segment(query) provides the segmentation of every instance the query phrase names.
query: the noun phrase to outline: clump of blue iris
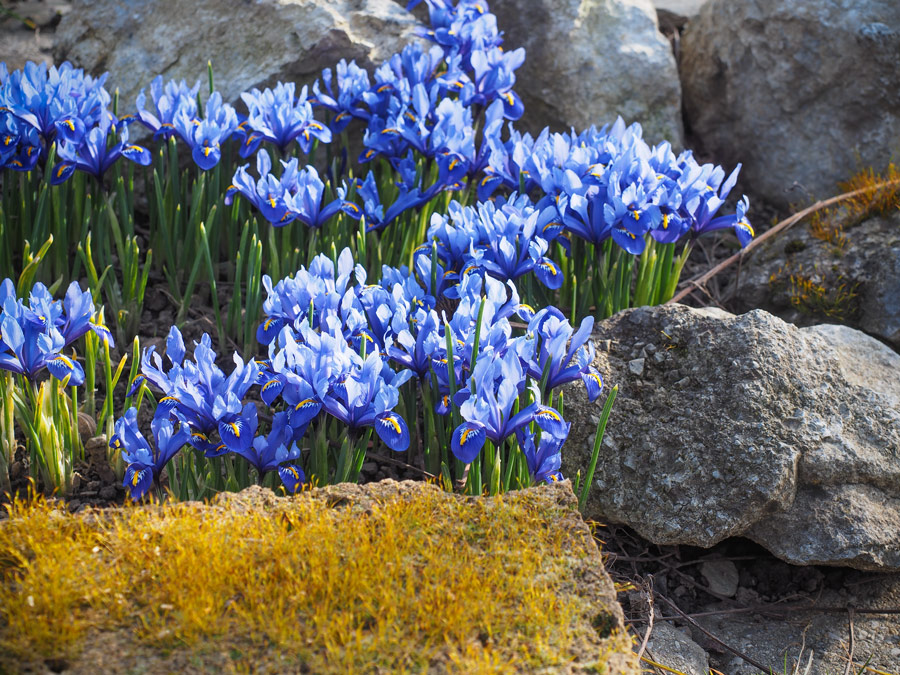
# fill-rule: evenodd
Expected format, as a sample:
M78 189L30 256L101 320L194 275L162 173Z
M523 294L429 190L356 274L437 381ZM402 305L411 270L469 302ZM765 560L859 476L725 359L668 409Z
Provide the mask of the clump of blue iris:
M90 330L114 347L113 337L107 329L93 321L95 310L90 291L82 291L76 281L71 283L63 300L56 300L44 284L38 282L31 288L27 304L17 296L15 286L9 278L0 282L0 368L22 375L35 382L46 369L53 377L74 386L84 384L84 369L74 356L66 355L63 351Z

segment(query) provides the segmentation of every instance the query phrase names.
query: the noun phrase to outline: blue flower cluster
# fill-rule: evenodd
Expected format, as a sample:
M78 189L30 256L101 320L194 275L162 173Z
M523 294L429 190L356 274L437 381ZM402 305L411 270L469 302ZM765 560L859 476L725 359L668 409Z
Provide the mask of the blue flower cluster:
M52 168L51 183L62 183L77 169L88 172L100 178L120 156L146 166L152 160L146 148L128 143L128 120L117 120L109 108L110 96L103 86L107 74L95 80L67 62L58 67L28 62L23 70L8 73L5 64L0 64L0 167L21 171L32 171L42 157L46 158L51 145L56 141L60 162ZM107 143L112 134L116 142Z
M513 194L509 199L498 197L491 201L480 202L476 207L465 207L454 201L450 203L447 215L434 214L428 233L428 242L421 245L414 252L416 271L428 289L438 297L458 298L459 281L472 273L487 274L502 281L514 281L531 271L545 287L555 290L561 287L563 280L560 268L548 255L550 244L557 240L567 246L555 207L536 209L526 195Z
M182 335L173 326L165 345L169 369L152 347L142 355L141 376L162 393L152 427L156 440L156 450L141 436L133 410L118 420L111 446L123 451L128 465L125 482L135 500L145 494L166 464L184 444L209 458L231 453L244 457L260 474L277 469L285 488L293 493L306 478L299 461L308 429L328 416L339 421L351 438L359 438L366 428L372 428L389 449L401 452L410 447L409 423L396 410L402 396L428 391L434 414L447 417L455 405L463 420L453 431L451 451L463 463L473 462L488 439L498 445L516 434L534 480L559 480L559 452L569 428L558 411L541 403L558 386L581 379L591 400L598 398L603 382L591 365L595 353L588 339L594 320L588 317L575 332L560 312L552 307L536 313L520 301L514 284L471 273L462 279L453 316L438 315L435 300L407 269L384 268L381 282L368 285L365 269L355 264L348 248L334 260L319 254L309 266L275 284L264 276L266 320L258 327L257 339L270 350L267 359L244 361L235 353L233 370L227 377L218 367L207 335L194 345L193 360L186 359ZM270 433L259 436L257 405L245 399L255 385L262 401L273 409ZM527 321L527 331L514 338L510 318ZM411 380L414 387L403 394L403 386Z
M90 292L82 292L77 282L71 282L63 301L55 300L44 284L36 283L31 291L27 307L17 295L11 279L4 279L0 284L0 368L20 374L33 381L37 379L45 368L55 378L68 381L68 385L77 386L83 384L85 375L82 366L72 357L66 356L62 351L91 330L113 347L115 343L110 332L103 326L92 321L95 311Z
M509 139L502 143L493 139L487 168L478 188L479 200L488 199L497 187L504 185L510 189L540 190L544 195L536 204L538 209L555 208L555 216L545 216L546 222L560 222L567 232L595 245L611 239L625 251L636 255L643 252L648 234L659 243L666 244L727 227L733 228L742 246L746 246L755 234L746 217L748 202L745 196L732 216L714 217L737 181L740 164L726 180L724 169L711 164L699 165L690 150L675 156L668 141L651 148L643 139L640 124L626 127L621 118L609 129L590 129L580 134L550 134L546 129L535 139L510 129Z
M500 188L536 196L540 222L550 228L540 236L548 245L558 239L565 249L572 234L594 245L610 240L629 253L641 254L649 237L665 244L732 227L743 247L753 238L745 196L732 216L716 215L735 183L740 165L726 178L722 167L698 164L689 151L676 156L667 142L651 148L642 138L640 126L617 121L612 127L562 135L544 130L536 139L515 130L512 122L523 114L522 101L515 92L515 72L525 59L523 49L504 51L495 16L482 0L427 0L431 25L419 31L433 45L410 44L370 74L351 61L324 70L309 93L290 82L241 94L248 114L239 114L215 91L201 107L198 84L152 81L149 98L143 90L136 101L137 112L117 122L108 109L110 95L103 88L104 77L94 80L65 63L58 69L32 64L10 75L0 66L0 165L30 171L55 139L61 161L53 170L52 181L63 182L77 169L99 176L120 157L146 165L151 153L127 142L127 125L138 120L159 140L174 136L187 145L197 166L206 171L219 164L225 142L235 138L245 159L256 153L257 179L248 172L249 164L237 169L225 203L240 194L276 227L298 220L315 229L339 212L365 219L366 231L382 230L406 212L423 206L441 192L475 186L479 201L487 201ZM329 143L355 119L365 126L361 164L383 157L396 179L387 183L373 171L340 187L333 167L328 167L329 186L314 167L300 168L296 158L274 165L262 143L286 155L295 144L307 155L315 142ZM552 272L529 253L530 264L545 285ZM324 123L313 118L317 107L327 115ZM512 269L522 269L523 258Z
M453 433L452 450L457 459L468 464L477 456L487 438L498 444L517 433L533 438L533 422L542 430L542 437L554 436L560 446L569 429L557 411L540 403L555 388L578 379L584 382L592 402L601 394L602 378L590 365L595 354L588 340L594 319L586 318L576 333L555 307L536 312L521 303L514 284L501 282L489 275L467 274L460 283L452 316L438 315L435 297L405 269L385 268L379 284L366 284L366 272L358 266L354 273L349 249L339 257L336 277L328 257L320 256L311 266L273 285L270 278L263 278L269 296L263 308L267 317L256 335L262 344L270 344L269 379L263 387L264 400L280 394L293 409L305 406L334 414L327 401L337 382L352 381L358 351L370 354L365 360L384 382L371 390L354 386L371 409L376 421L384 405L377 402L379 394L395 405L395 389L412 377L433 393L434 413L446 416L455 404L465 421ZM514 316L529 323L525 334L513 338L510 318ZM351 427L358 423L344 412L340 418ZM382 431L382 426L375 427L389 446L399 450ZM297 389L285 398L286 385L292 382ZM347 288L352 272L359 284ZM539 465L530 466L533 476L540 475ZM326 338L329 358L321 358ZM399 428L403 420L393 415ZM404 443L408 442L404 424ZM398 369L395 375L388 364Z
M133 384L131 394L147 381L162 392L151 427L155 442L152 446L139 431L135 408L130 408L116 423L110 446L122 451L124 460L128 463L124 483L133 498L138 499L146 494L165 466L180 449L187 445L206 457L218 457L230 453L243 457L262 475L276 469L286 489L294 493L305 480L305 475L294 462L301 454L295 442L303 436L286 424L287 417L276 415L269 435L257 437L258 421L256 404L244 400L251 388L259 383L262 371L256 360L245 362L235 353L233 371L227 377L216 364L216 355L206 334L194 345L193 360L187 359L183 337L177 327L171 327L166 343L167 370L152 346L143 353L141 364L142 376Z

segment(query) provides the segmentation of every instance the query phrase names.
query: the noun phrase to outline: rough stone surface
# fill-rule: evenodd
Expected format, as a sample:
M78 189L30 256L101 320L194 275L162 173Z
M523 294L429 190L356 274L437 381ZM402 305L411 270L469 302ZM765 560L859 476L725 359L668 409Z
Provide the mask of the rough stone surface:
M683 37L680 63L684 96L685 123L708 153L726 164L744 163L741 186L780 206L833 194L839 181L846 180L861 164L881 170L900 149L900 71L896 66L900 53L900 4L893 0L709 0L692 20ZM803 189L786 192L796 180Z
M641 122L648 141L670 140L676 146L682 146L681 95L677 69L670 45L658 30L656 14L651 0L505 0L491 4L491 11L497 15L498 27L505 33L505 49L524 47L526 51L525 63L517 72L517 92L522 97L526 113L516 127L534 133L549 125L552 131L568 131L572 125L578 131L593 125L612 123L620 115L628 122Z
M242 92L252 87L273 86L279 80L296 82L300 85L314 81L324 67L332 67L342 58L355 59L360 66L373 68L413 39L414 18L391 0L262 0L240 3L206 0L186 3L175 0L134 0L124 3L107 0L77 0L58 27L54 52L57 62L66 59L92 72L109 71L108 90L119 88L122 104L130 109L141 88L148 88L153 78L160 74L166 79L205 80L207 60L213 63L216 85L225 100L234 103Z
M763 308L790 322L802 325L839 319L900 349L900 211L875 217L842 231L844 244L815 237L807 226L799 226L756 249L742 271L738 294L741 308ZM809 280L825 290L824 300L820 301L807 291L807 298L801 297L799 286L791 281L791 275Z
M672 626L664 621L654 623L647 645L647 653L652 660L686 675L709 675L708 655L699 645L692 640L689 634Z
M0 62L4 62L10 72L23 68L27 61L53 63L50 54L53 44L55 27L62 15L69 11L70 3L65 0L22 0L4 3L3 7L16 15L0 13Z
M894 405L898 383L884 393L885 377L868 378L866 373L883 367L900 373L900 356L884 354L874 339L864 336L881 361L857 368L840 354L841 344L828 342L833 331L799 329L759 309L737 317L720 310L699 310L677 305L623 311L597 326L598 365L608 384L619 383L620 390L606 434L586 511L587 518L628 524L654 543L710 546L730 536L750 536L790 563L846 565L863 569L900 569L900 410ZM566 402L566 413L573 425L563 458L563 472L569 476L588 465L599 406L587 404L583 394L573 387ZM628 363L648 353L650 344L664 359L646 359L642 376L633 376Z
M464 502L470 508L503 510L508 504L524 506L521 528L558 528L567 535L563 550L544 568L567 580L564 591L584 600L587 613L579 621L591 621L590 633L598 638L587 640L566 657L570 660L557 668L523 672L550 672L571 675L603 672L609 675L638 675L640 669L624 626L624 616L612 581L604 569L601 557L590 530L578 511L576 498L568 481L510 493L498 498L474 498L444 492L434 485L421 482L387 480L363 485L343 484L305 491L291 498L276 496L270 489L254 486L237 493L221 493L210 504L190 503L187 507L222 515L265 513L279 518L292 500L319 500L336 510L343 510L346 518L362 517L388 502L430 499ZM183 665L187 658L134 640L129 630L125 644L116 644L122 637L101 633L86 641L84 652L65 671L71 673L130 672L137 670L148 673L209 672L209 660L205 669ZM262 655L259 663L253 665L254 672L284 672L284 665L272 662ZM212 644L210 660L221 650L224 659L223 672L235 669L226 646ZM84 517L86 522L116 514L113 510L88 512ZM445 673L452 669L441 662L421 672ZM477 547L480 533L475 532L471 546ZM440 523L436 526L453 528L453 523ZM159 505L140 507L161 510Z

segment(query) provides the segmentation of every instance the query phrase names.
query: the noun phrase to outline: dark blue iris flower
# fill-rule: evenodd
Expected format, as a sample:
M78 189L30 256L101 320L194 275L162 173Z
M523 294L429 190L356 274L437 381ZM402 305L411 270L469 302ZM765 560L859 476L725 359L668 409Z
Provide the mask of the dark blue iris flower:
M525 385L525 375L518 357L513 351L508 351L502 358L491 358L484 354L478 361L472 375L470 387L460 393L460 413L466 421L457 427L452 436L452 450L457 459L465 463L471 463L481 450L487 438L498 444L531 422L537 422L542 429L560 434L564 423L558 412L551 408L533 402L514 414L513 407Z
M335 113L329 124L333 134L340 134L354 118L368 120L371 114L363 106L363 94L371 88L367 71L361 68L353 60L349 64L342 58L335 68L334 78L330 68L326 68L321 72L324 89L320 87L317 79L313 86L313 96L309 99L310 105L323 107Z
M100 120L83 138L80 143L70 143L63 140L57 145L60 162L52 169L50 180L51 184L57 185L67 180L77 169L90 174L101 180L109 168L122 157L143 166L148 166L152 160L150 153L147 149L128 142L128 132L127 125L118 123L112 113L105 110ZM117 142L110 143L110 134L114 134Z
M238 129L237 115L233 107L223 101L220 92L213 92L207 101L202 120L185 105L178 109L174 115L172 122L180 139L189 146L195 164L204 171L212 169L221 160L221 147Z
M564 423L562 434L558 436L542 430L537 448L535 448L534 434L526 433L522 428L517 433L517 439L526 459L527 465L533 481L551 483L563 480L561 470L561 448L567 438L571 423Z
M151 94L153 101L154 111L147 110L146 92L142 89L136 100L137 112L134 117L152 132L154 140L167 139L176 133L175 124L175 118L182 113L192 120L198 117L197 95L200 87L199 81L192 87L188 87L185 81L177 82L173 79L164 85L162 76L157 76L151 83Z
M261 477L269 471L277 470L283 485L288 492L295 493L306 480L303 470L295 463L300 457L301 452L294 441L295 437L294 431L288 423L288 412L279 412L274 415L271 430L268 435L256 437L249 449L234 451L245 459L255 468Z
M167 463L189 441L190 435L187 424L183 419L177 418L173 421L168 418L157 417L151 423L155 444L155 448L150 445L138 428L136 408L131 407L115 422L115 432L109 443L111 448L121 451L123 459L127 464L123 482L133 500L140 500L150 489ZM174 421L178 422L178 428L176 432Z
M296 140L305 154L309 152L314 138L326 144L332 141L332 133L330 129L314 119L312 106L307 99L307 86L302 88L299 98L295 98L295 83L279 83L274 90L267 88L261 92L256 88L240 95L247 106L249 114L241 129L244 139L240 152L241 156L246 158L255 152L263 140L272 143L284 154L291 143Z
M544 395L565 383L581 379L587 390L590 401L594 401L600 394L603 384L600 374L591 366L594 356L594 346L589 340L595 319L589 316L584 319L576 332L561 312L552 306L537 312L529 323L527 335L531 338L517 344L518 353L530 376L537 381L545 380Z
M299 171L296 157L287 162L281 161L283 169L280 178L271 173L271 158L265 150L257 153L257 167L260 177L257 181L247 171L248 164L238 168L225 195L225 204L231 204L235 195L240 194L254 205L271 224L279 227L298 220L313 228L318 228L342 209L352 213L344 200L337 198L324 205L325 184L319 177L318 172L310 165Z
M238 428L224 427L232 430L231 444L237 447L248 441L246 433L242 435L241 426L250 423L242 420L243 409L240 403L252 385L257 384L259 368L254 361L245 362L235 353L234 358L235 367L227 377L215 364L217 354L212 350L210 337L204 333L199 343L195 343L193 361L186 360L184 343L180 332L174 325L170 330L166 344L166 355L172 365L168 371L164 370L162 360L153 347L148 348L142 356L141 373L164 394L157 407L156 416L161 417L176 413L186 420L192 431L189 441L192 446L210 456L216 456L228 451L228 443L215 444L212 439L213 432L223 432L222 424L236 424Z
M92 322L94 308L90 292L81 292L77 282L70 284L64 301L55 300L42 283L36 283L30 294L28 307L18 298L11 280L5 279L0 286L0 368L21 374L34 380L45 367L55 378L62 380L68 377L70 385L81 385L84 380L84 371L78 362L62 353L65 348L91 330L114 346L112 336L106 328Z
M407 192L401 191L392 204L384 208L374 175L370 170L365 180L359 183L356 194L363 200L362 208L353 209L346 205L344 211L356 219L365 216L366 232L384 229L400 215L407 210L416 208L426 202L428 198L415 188Z

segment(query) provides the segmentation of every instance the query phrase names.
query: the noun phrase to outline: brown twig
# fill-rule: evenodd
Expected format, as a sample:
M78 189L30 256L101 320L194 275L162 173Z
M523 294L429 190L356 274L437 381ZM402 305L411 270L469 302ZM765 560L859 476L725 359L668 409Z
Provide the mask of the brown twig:
M654 621L653 587L653 576L648 576L646 592L648 607L648 624L646 632L643 638L637 654L639 660L643 655L648 643L650 635L653 629Z
M763 665L752 658L726 643L708 631L695 620L684 612L673 602L661 594L656 593L657 597L662 600L680 615L686 621L696 628L710 639L722 646L722 647L763 672L769 672L773 669Z
M799 222L808 216L820 210L853 198L861 194L888 187L900 186L900 180L893 180L849 192L818 202L783 220L748 244L745 248L726 259L705 273L693 279L684 282L685 288L679 292L666 304L679 302L697 288L703 288L707 282L722 271L736 262L741 261L751 251L763 242Z
M689 614L693 618L748 613L769 614L810 612L815 613L844 613L848 611L848 607L819 607L807 604L797 605L780 605L776 602L763 605L731 608ZM854 608L855 614L884 614L891 615L900 614L900 608ZM671 620L679 618L678 616L662 616L662 620Z
M855 642L854 637L854 629L853 616L854 612L853 608L848 608L849 641L848 652L848 662L845 668L844 675L850 675L853 664Z

